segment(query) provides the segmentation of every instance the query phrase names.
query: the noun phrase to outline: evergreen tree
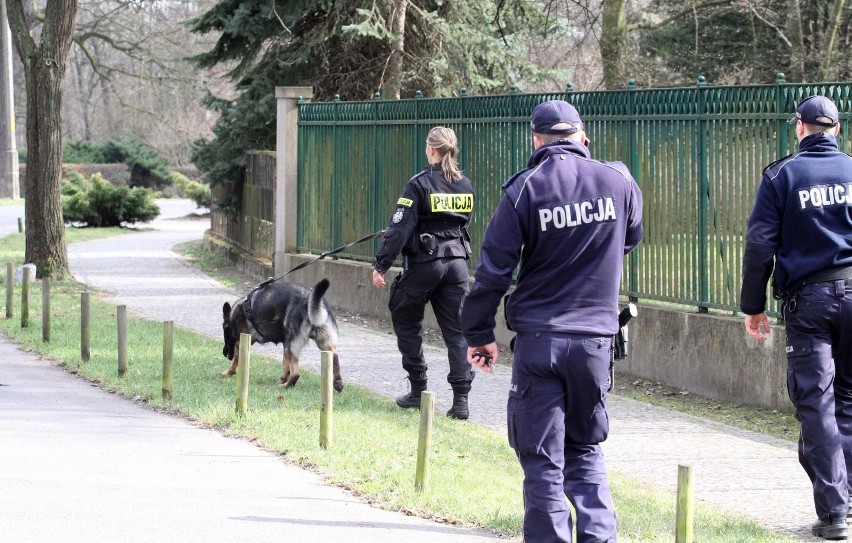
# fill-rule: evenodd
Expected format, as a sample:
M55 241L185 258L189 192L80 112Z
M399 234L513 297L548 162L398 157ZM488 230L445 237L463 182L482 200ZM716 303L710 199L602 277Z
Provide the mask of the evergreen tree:
M412 98L417 89L427 96L450 96L465 87L472 95L505 91L512 85L529 87L554 74L552 70L542 70L528 61L526 43L530 28L544 29L550 23L531 1L518 0L503 8L498 20L495 1L489 0L299 0L222 0L206 13L187 23L194 33L221 33L213 49L192 59L201 67L228 66L237 94L233 100L209 93L205 102L207 107L220 113L212 141L195 141L192 159L212 183L241 181L245 150L275 148L275 86L313 86L315 100L326 101L338 95L345 100L369 100L375 92Z

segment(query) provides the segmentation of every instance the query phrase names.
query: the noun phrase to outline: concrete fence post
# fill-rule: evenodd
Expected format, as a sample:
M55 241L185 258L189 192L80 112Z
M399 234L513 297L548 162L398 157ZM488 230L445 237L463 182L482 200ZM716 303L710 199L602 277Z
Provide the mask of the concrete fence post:
M276 177L275 181L273 268L275 275L290 267L286 259L288 251L294 251L297 243L298 197L298 102L309 102L313 97L313 87L276 87L275 94L277 104L276 115Z

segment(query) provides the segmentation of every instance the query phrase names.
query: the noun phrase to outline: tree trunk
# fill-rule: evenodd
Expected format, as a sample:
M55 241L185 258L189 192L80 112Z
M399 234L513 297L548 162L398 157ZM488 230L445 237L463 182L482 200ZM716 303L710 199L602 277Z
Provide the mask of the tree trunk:
M600 45L604 84L607 90L623 89L628 75L623 72L627 64L626 59L628 54L627 47L626 0L602 0L602 24Z
M60 195L62 156L61 117L62 85L69 52L77 5L77 0L47 0L40 44L35 43L25 22L22 0L6 0L10 26L17 50L24 67L27 97L27 161L26 168L25 232L26 240L25 261L36 265L38 277L62 278L69 270Z
M805 51L803 35L800 0L787 0L788 33L788 37L792 45L790 60L790 69L786 79L791 82L802 82L804 79Z
M823 54L819 55L820 60L820 69L821 81L827 81L836 77L836 70L834 70L834 63L832 57L837 45L837 38L842 22L842 17L845 4L845 0L835 0L833 9L831 13L831 19L828 23L828 27L827 31L824 35L824 42L821 48Z
M390 28L397 37L391 44L391 50L386 71L386 82L383 94L386 98L400 99L401 95L402 78L402 74L404 63L404 48L405 44L404 35L408 0L395 0L393 11L391 15Z

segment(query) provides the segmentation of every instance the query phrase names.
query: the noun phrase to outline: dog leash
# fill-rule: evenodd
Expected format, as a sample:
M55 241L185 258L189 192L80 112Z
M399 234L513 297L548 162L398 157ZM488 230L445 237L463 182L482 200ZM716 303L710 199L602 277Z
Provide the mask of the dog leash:
M288 274L308 266L326 257L343 251L357 244L374 239L384 234L384 229L365 236L357 240L327 252L321 254L312 260L303 262L280 275L267 279L252 289L246 297L243 307L246 317L251 325L259 335L260 333L254 323L254 318L252 308L252 299L254 294L269 285L279 280Z
M387 229L384 229L365 236L345 245L323 253L311 260L303 262L280 275L268 279L259 284L252 292L259 290L291 273L306 267L328 256L341 252L358 244L364 242L374 239L384 234Z

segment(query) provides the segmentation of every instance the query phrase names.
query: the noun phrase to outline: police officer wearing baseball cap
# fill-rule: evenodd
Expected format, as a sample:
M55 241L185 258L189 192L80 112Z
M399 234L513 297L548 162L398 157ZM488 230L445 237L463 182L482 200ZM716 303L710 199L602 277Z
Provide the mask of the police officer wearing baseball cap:
M528 543L572 541L572 521L566 495L576 510L577 541L583 543L616 541L616 520L600 444L608 435L606 396L610 385L611 339L618 329L618 299L624 256L639 244L642 236L642 198L639 188L623 163L592 160L581 116L569 102L555 100L536 105L530 118L534 150L526 167L503 184L504 195L488 225L475 271L475 281L462 307L462 327L468 346L468 361L486 373L492 371L481 352L496 361L499 355L494 335L495 313L512 280L513 270L520 263L516 286L506 305L506 320L516 336L507 411L508 437L524 471L524 540Z
M818 520L812 527L812 534L830 540L847 540L849 468L852 457L852 329L848 326L852 319L852 157L839 151L836 138L840 129L838 108L828 97L815 95L801 101L789 123L794 124L799 146L798 151L769 165L764 169L748 224L744 257L740 308L745 315L745 327L748 335L763 342L771 331L765 312L767 283L772 275L774 296L785 301L782 307L786 333L787 377L788 392L800 424L799 459L813 486L813 497Z

